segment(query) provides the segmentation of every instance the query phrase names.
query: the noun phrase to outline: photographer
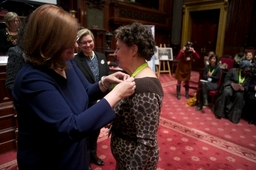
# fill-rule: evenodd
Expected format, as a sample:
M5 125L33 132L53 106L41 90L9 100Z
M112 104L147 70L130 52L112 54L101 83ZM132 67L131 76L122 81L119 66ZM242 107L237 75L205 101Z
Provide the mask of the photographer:
M188 98L189 84L190 76L192 68L192 63L195 56L198 60L200 57L197 52L196 52L192 46L194 44L191 42L187 42L187 43L180 51L176 58L177 59L179 60L177 68L175 74L175 78L177 79L176 94L177 99L180 100L180 92L181 82L184 81L185 83L185 93L186 98Z

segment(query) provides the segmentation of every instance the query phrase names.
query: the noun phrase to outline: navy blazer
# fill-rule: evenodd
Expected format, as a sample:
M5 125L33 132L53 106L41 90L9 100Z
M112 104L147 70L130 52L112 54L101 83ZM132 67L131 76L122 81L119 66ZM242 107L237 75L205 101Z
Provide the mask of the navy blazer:
M18 121L19 125L18 138L19 139L17 157L19 169L32 169L43 170L47 169L64 170L83 170L88 169L88 165L86 149L86 137L96 130L104 126L115 118L113 110L105 99L101 99L98 103L88 108L88 104L90 100L94 101L104 96L97 83L91 84L86 80L81 72L77 67L74 61L68 61L67 64L69 68L65 70L67 79L64 78L51 69L40 67L36 67L29 63L25 63L17 75L15 81L13 90L14 104L18 114Z
M90 83L95 83L94 75L93 74L89 66L86 61L86 57L81 50L75 57L74 60L79 68L86 78ZM108 75L111 73L108 65L107 62L105 55L101 53L95 52L94 52L98 60L99 76L100 77Z

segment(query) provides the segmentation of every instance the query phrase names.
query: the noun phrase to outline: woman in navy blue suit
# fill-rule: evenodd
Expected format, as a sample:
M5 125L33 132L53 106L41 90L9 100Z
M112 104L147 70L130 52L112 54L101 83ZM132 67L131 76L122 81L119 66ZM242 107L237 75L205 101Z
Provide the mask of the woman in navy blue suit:
M115 118L113 108L120 100L133 94L135 89L135 84L134 79L121 72L114 73L92 84L88 82L73 60L74 58L74 50L77 46L76 39L78 27L77 20L64 10L54 5L41 5L30 16L24 32L24 52L26 56L26 62L16 76L12 93L15 107L18 113L18 143L17 160L19 170L35 169L40 170L50 169L59 170L88 170L88 163L86 149L86 137L110 122ZM106 95L104 94L112 84L117 84L113 90ZM101 100L89 108L90 101L94 101L101 98Z
M94 36L92 32L88 29L84 28L84 29L79 30L77 36L77 41L80 52L75 56L74 60L79 68L90 83L94 83L99 81L102 77L110 74L110 71L104 54L93 51L94 49ZM101 159L97 157L97 141L100 131L100 129L91 134L87 139L87 149L89 161L89 165L91 162L97 165L102 166L104 165L104 163ZM96 103L97 102L96 100L89 103L89 107ZM91 169L90 165L88 169Z

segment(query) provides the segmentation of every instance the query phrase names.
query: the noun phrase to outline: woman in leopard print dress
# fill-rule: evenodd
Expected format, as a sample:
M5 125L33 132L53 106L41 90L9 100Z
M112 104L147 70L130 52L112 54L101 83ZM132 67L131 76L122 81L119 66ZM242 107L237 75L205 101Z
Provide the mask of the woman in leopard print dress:
M154 39L150 30L148 27L138 23L133 23L132 25L122 26L115 31L115 36L117 40L117 48L114 54L116 57L120 68L121 68L133 77L135 77L136 87L135 93L130 97L124 99L118 103L114 109L117 118L113 121L111 129L112 134L111 141L111 150L116 162L116 170L153 170L157 168L158 159L159 157L157 137L157 133L163 97L163 91L159 80L151 69L147 64L146 60L149 61L154 54L155 50L155 44Z

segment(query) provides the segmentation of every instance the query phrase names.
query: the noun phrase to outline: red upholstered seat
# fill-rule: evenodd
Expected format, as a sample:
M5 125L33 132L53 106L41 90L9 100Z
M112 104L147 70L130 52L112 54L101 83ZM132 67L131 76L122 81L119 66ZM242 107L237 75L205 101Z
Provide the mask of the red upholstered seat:
M234 59L232 58L227 57L224 57L220 58L220 60L222 64L226 63L228 66L227 70L228 69L229 70L233 68L235 63Z
M208 96L211 96L212 97L211 104L211 108L213 106L217 95L218 95L219 90L221 86L222 82L223 73L221 71L220 76L218 82L218 89L216 90L212 90L208 91Z

